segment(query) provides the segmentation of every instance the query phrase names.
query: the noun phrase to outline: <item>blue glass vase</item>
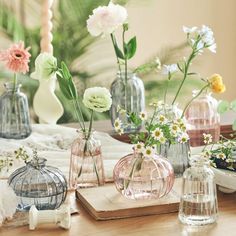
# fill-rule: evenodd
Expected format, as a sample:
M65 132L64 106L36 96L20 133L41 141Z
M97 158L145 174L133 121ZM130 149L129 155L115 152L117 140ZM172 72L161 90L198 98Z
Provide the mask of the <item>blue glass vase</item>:
M23 139L29 136L32 132L30 122L30 117L27 97L24 93L20 92L21 85L16 85L15 87L13 83L7 83L3 85L5 85L6 91L1 95L0 100L0 137L10 139Z
M32 205L35 205L38 210L42 210L55 209L59 207L64 201L66 197L67 193L67 182L65 177L60 170L54 167L48 166L45 165L46 159L42 158L37 158L35 155L34 158L29 162L25 166L18 169L12 173L8 180L9 184L13 189L18 198L18 205L17 209L21 211L28 211Z

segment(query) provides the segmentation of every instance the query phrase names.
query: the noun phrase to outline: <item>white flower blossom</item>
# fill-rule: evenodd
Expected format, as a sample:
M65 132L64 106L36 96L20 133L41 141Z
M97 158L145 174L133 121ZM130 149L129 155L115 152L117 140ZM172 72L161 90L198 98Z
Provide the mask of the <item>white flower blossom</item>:
M89 18L87 21L87 28L89 32L92 36L96 36L103 35L103 36L108 35L114 32L115 30L126 22L128 16L127 11L125 8L117 4L113 4L111 1L108 6L100 6L97 8L93 10L93 14L89 16Z
M178 71L178 67L177 64L172 64L170 65L163 65L162 74L165 75L171 74L177 71Z
M193 27L189 28L190 27L183 26L183 29L184 33L191 34L196 32L197 31L197 27Z
M156 140L160 140L161 137L163 137L163 133L161 129L160 128L156 128L154 131L153 130L151 134L155 141Z
M116 118L113 125L114 125L115 130L118 129L120 129L122 124L121 120L118 118Z
M35 61L35 70L30 76L34 79L38 79L36 80L43 79L50 79L53 75L54 77L57 67L57 59L54 57L49 53L43 52L45 53L40 53L37 57Z
M138 153L142 153L142 152L144 148L144 143L142 142L138 142L134 147L135 151Z
M163 135L162 137L160 137L159 141L161 144L165 144L167 140Z
M108 89L107 89L103 87L92 87L94 88L89 88L85 90L83 98L83 102L86 107L92 110L99 112L103 112L109 110L111 106L112 102L111 95Z
M146 149L145 147L142 153L144 156L144 157L148 158L152 158L155 154L155 148L151 146L147 146Z
M168 121L168 119L163 115L159 115L157 118L157 122L161 124L162 125L166 124Z
M142 111L144 112L140 112L139 116L142 121L147 120L147 116L148 118L147 113L148 112Z
M216 156L217 159L220 159L225 160L226 159L226 155L223 153L218 153Z
M189 139L189 137L187 133L183 133L179 136L178 141L178 142L182 143L186 143Z
M212 143L212 135L210 134L203 133L204 142L205 144L209 144Z

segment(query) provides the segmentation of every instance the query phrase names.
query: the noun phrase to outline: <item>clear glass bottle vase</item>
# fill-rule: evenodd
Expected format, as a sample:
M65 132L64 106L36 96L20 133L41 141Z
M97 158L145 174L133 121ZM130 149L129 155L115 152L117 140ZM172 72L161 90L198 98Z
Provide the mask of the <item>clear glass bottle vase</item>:
M187 120L187 127L188 133L190 137L190 145L193 146L200 146L204 145L203 133L210 134L212 135L212 139L214 143L215 142L219 141L220 135L220 116L217 111L218 101L210 95L212 94L206 91L204 93L193 101L187 109L185 113L185 116ZM193 91L193 96L195 95L197 91Z
M213 171L209 168L209 161L200 156L196 156L192 158L191 163L190 161L191 167L186 170L183 175L182 191L181 196L179 210L179 218L182 223L190 225L204 225L208 224L213 223L217 220L218 210L217 196L216 189L216 185L214 179L214 175Z
M22 139L27 137L32 133L30 122L30 117L27 97L24 93L20 92L21 84L14 86L14 83L6 83L4 84L6 91L1 95L0 100L0 137L10 139Z
M104 185L105 181L104 168L102 155L101 148L101 144L100 140L99 140L94 137L94 133L92 133L88 139L84 133L80 132L78 137L73 143L71 149L70 169L69 178L69 185L71 189L85 188L90 187L95 187L99 186Z
M172 188L174 183L174 174L173 169L171 165L167 159L156 155L151 158L145 158L140 154L136 153L132 153L120 159L114 168L113 174L114 178L114 182L117 189L124 197L135 200L153 199L157 199L162 197L168 194Z
M128 112L133 112L137 114L145 110L145 102L144 85L141 79L133 73L127 72L127 80L125 72L118 72L117 77L111 86L112 104L110 112L111 114L111 121L113 126L115 121L118 117L121 120L122 124L121 128L123 129L124 133L128 133L137 131L137 129L128 119L126 114L119 111L119 108L126 110ZM140 126L138 129L142 128Z

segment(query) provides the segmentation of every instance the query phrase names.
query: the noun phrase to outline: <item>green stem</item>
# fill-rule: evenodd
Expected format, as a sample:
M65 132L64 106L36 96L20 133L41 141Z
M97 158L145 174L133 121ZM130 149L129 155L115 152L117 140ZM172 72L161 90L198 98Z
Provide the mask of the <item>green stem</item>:
M171 78L171 73L168 73L168 79L167 83L164 94L164 107L166 103L166 101L167 93L169 85L169 82Z
M179 94L186 79L188 74L188 70L191 62L192 60L195 56L195 51L193 48L193 50L187 61L186 65L185 66L184 72L184 76L182 81L175 96L173 100L172 104L173 106L175 102L178 97Z
M197 95L192 98L187 104L184 109L182 113L181 118L183 118L186 111L189 106L192 102L194 100L201 95L201 94L205 89L209 87L209 84L208 84L202 88L197 94Z
M75 113L77 117L79 125L82 131L84 132L85 130L80 121L80 116L78 112L77 107L78 107L76 103L76 98L74 101L73 99L74 110L75 108Z
M125 52L125 31L127 30L123 29L122 38L124 53L125 69L125 109L127 112L127 88L128 72L128 67L127 62L128 64L127 60L127 56Z
M13 92L14 92L17 86L17 75L18 74L14 73L14 78L13 83L14 87L13 88Z
M117 55L115 47L116 43L116 40L114 35L112 34L111 33L111 37L114 49L115 53L118 66L120 74L121 76L121 67L119 59Z
M84 133L86 129L85 125L85 122L83 116L82 111L81 111L79 103L77 99L75 99L76 105L79 111L80 116L82 123L83 127L82 131L83 130ZM78 120L79 122L80 124L80 119Z
M91 114L90 121L88 133L87 139L89 139L91 134L92 127L93 117L94 112L92 109Z

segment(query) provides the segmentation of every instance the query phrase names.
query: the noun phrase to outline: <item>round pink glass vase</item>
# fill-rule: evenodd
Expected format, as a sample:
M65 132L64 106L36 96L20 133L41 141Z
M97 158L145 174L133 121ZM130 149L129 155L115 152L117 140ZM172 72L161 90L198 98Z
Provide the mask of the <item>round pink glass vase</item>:
M215 142L219 141L220 133L220 116L217 110L218 103L216 99L211 96L211 94L206 91L202 95L195 99L190 105L186 111L185 116L187 120L187 127L188 133L190 137L190 145L193 146L200 146L204 145L203 138L203 133L210 134L212 135L213 142ZM195 91L194 90L193 95L197 92Z
M114 182L117 189L123 196L127 198L136 200L149 199L157 199L162 197L168 194L172 188L174 183L174 173L173 169L171 165L167 159L157 155L151 158L145 158L140 154L134 153L126 156L120 159L114 168L113 174L114 178Z
M90 187L95 187L99 186L104 185L105 181L104 172L103 160L101 150L101 142L94 137L94 133L91 134L89 138L85 138L84 132L80 132L78 137L73 143L71 149L70 169L69 178L69 185L71 189L85 188Z

